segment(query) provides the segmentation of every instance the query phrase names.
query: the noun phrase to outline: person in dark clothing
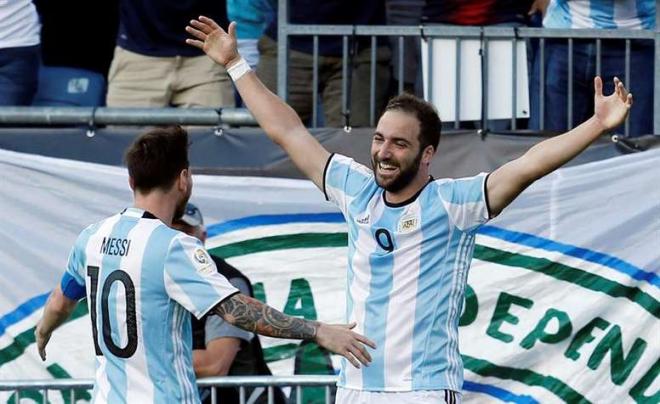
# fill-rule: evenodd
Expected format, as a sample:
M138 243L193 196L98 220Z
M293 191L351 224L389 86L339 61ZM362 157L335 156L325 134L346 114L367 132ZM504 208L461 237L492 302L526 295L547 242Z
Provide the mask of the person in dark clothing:
M192 318L193 345L193 365L197 378L230 375L238 376L261 375L272 375L264 359L263 352L259 339L253 334L228 323L218 316L208 315L199 320ZM195 205L188 203L183 216L173 221L173 227L198 239L204 243L206 239L206 233L201 212ZM221 258L210 254L219 273L244 294L253 297L253 289L250 281L245 275ZM239 403L239 388L218 388L217 393L218 398L221 403ZM268 403L266 388L257 388L246 388L246 402L255 403ZM286 404L286 399L281 389L276 387L274 391L275 404ZM203 403L210 402L211 398L211 389L200 389L200 398Z

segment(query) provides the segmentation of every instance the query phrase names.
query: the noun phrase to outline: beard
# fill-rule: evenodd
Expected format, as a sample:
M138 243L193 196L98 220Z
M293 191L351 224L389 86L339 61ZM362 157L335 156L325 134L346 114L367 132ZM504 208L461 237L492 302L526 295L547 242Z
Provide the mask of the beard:
M180 219L184 215L186 207L191 195L192 188L190 186L188 190L188 191L183 197L176 205L174 214L173 219L176 220Z
M396 161L388 159L384 160L378 160L374 155L372 158L372 168L374 172L374 176L377 184L389 192L397 192L401 190L411 183L417 174L421 163L422 153L421 149L417 156L407 166L403 165ZM379 178L378 171L378 163L382 162L393 165L399 168L400 171L398 175L390 180L386 183Z

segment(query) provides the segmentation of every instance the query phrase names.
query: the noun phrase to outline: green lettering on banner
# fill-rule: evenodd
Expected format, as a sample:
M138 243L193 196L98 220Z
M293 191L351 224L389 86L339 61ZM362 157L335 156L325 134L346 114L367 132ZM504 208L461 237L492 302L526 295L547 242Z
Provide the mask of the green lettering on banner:
M477 317L479 306L478 298L473 288L468 284L466 284L465 297L465 301L464 310L460 318L459 322L459 326L467 326L473 323Z
M317 320L317 314L311 288L308 281L302 278L298 278L291 281L290 290L283 312L288 315L302 317L308 320Z
M254 298L260 301L265 304L267 303L264 287L263 282L258 282L253 284L253 290Z
M572 331L572 325L569 316L565 312L551 308L547 310L543 317L532 331L521 341L520 346L526 349L530 349L534 347L537 340L545 343L552 344L557 343L569 337ZM553 333L548 333L546 329L548 325L552 320L557 320L558 326L557 332Z
M504 342L509 343L513 341L514 337L501 331L500 330L501 325L505 322L518 325L519 319L515 316L508 312L513 304L524 307L528 309L532 307L534 303L532 300L502 292L499 296L496 305L492 318L487 330L487 335Z
M660 374L660 357L654 364L634 386L630 391L629 394L637 403L660 403L660 389L651 395L645 395L646 390L651 386Z
M580 357L579 349L584 345L593 341L595 337L590 333L596 328L604 330L611 324L600 317L597 317L593 319L577 332L564 354L566 357L575 361Z
M601 340L590 357L588 363L589 368L596 370L601 363L607 353L610 352L610 359L611 363L610 367L611 379L615 384L620 385L624 383L640 359L647 345L646 341L639 338L636 339L627 356L624 355L621 330L618 325L614 325Z

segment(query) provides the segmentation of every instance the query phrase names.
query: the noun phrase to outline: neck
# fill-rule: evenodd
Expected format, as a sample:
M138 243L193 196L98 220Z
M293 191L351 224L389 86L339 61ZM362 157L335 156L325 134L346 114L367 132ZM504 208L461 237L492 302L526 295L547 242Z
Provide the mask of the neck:
M411 182L402 189L396 192L386 191L385 196L388 203L398 204L406 201L413 197L416 194L426 185L429 180L429 174L427 170L424 170L424 173L420 172Z
M172 225L173 218L176 207L176 199L169 194L157 189L145 194L138 191L134 191L134 207L150 212L168 226Z

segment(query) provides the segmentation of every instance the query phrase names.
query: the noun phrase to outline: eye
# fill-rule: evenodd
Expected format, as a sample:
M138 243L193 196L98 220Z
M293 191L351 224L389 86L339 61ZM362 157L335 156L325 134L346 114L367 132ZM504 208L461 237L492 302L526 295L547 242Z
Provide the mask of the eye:
M397 147L401 148L405 148L409 146L408 145L407 142L403 141L398 141L395 143Z
M377 143L383 142L383 138L382 135L376 134L375 136L374 134L373 141L375 142L379 142Z

